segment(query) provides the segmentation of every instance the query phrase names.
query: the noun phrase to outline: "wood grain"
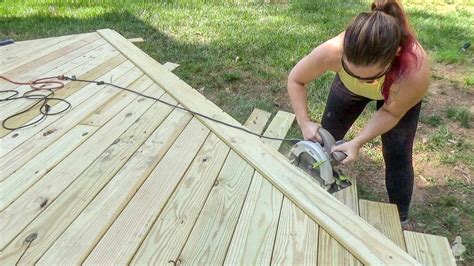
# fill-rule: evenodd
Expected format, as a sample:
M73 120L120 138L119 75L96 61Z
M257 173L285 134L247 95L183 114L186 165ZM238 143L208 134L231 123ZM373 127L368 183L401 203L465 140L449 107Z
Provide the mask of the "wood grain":
M451 250L449 243L446 237L437 236L433 235L414 232L404 231L404 234L408 253L417 259L423 265L447 265L455 266L456 262Z
M20 168L0 184L0 210L3 210L24 192L59 163L95 132L97 128L92 126L81 125L77 125L50 146L36 156L29 162Z
M322 228L319 229L318 255L318 265L323 266L335 265L360 266L364 265L360 261L347 250Z
M209 128L268 180L322 227L354 254L365 264L418 264L416 261L374 228L361 218L357 216L345 206L317 185L312 182L309 177L291 165L285 157L272 148L264 144L257 138L220 124L208 121L202 118L198 118ZM198 110L220 120L239 126L238 122L213 104L183 81L167 70L161 65L113 30L99 30L98 32L123 54L138 66L157 83L170 93L174 98L184 106L192 110Z
M68 98L74 107L69 111L61 115L53 116L49 116L40 123L32 127L16 131L3 138L0 139L0 143L2 147L2 152L6 154L0 160L0 166L2 170L0 173L0 181L2 181L16 170L57 139L91 113L117 94L119 92L114 88L105 88L100 90L93 84L89 84L83 88L71 98ZM101 77L117 77L113 80L119 85L128 86L136 79L140 77L140 72L133 68L131 64L125 62ZM122 78L123 74L128 75Z
M239 187L245 188L245 173L250 179L251 175L251 169L245 162L241 164L237 155L231 151L225 161L224 165L216 179L210 187L211 191L204 207L202 211L195 216L199 215L199 219L194 226L190 238L194 236L202 236L208 232L202 232L201 224L204 216L210 215L214 218L218 217L217 213L224 214L218 210L209 210L210 206L215 206L214 204L226 205L221 197L217 203L215 198L217 191L222 192L220 189L224 186L226 187L225 191L230 192L234 191ZM167 238L160 237L157 230L151 232L136 254L132 262L134 264L157 264L164 263L177 258L188 237L190 229L185 232L184 237L179 237L181 233L172 227L169 231L174 232L172 241ZM244 126L255 132L260 134L270 117L270 113L256 109L255 108ZM166 218L162 214L158 219L155 228L158 226L163 227L176 219L172 217ZM240 175L241 178L231 180L237 186L227 187L229 180L223 177L228 177L227 174L233 174ZM225 201L232 204L225 210L225 215L232 214L232 209L236 206L233 201ZM222 224L215 230L221 230L227 226ZM187 214L182 220L186 221L191 216ZM177 223L178 229L184 226ZM220 246L218 242L213 242L216 246ZM193 245L193 250L197 247ZM160 249L160 253L155 251ZM232 169L230 173L228 169ZM200 185L193 185L198 187Z
M396 205L387 203L377 202L370 201L361 199L359 200L360 210L360 216L374 226L374 227L385 235L401 248L404 250L406 250L404 237L403 236L402 229L398 212Z
M140 123L149 124L147 129L142 127L134 130L143 137L152 134L104 188L97 194L93 200L46 252L38 263L47 265L56 264L80 264L88 255L118 216L158 163L163 157L190 120L192 115L176 109L167 118L166 116L172 108L155 103L140 119ZM165 119L155 131L149 129ZM123 161L123 153L117 161ZM111 167L104 165L105 169L110 169ZM86 183L83 188L90 186ZM165 95L164 100L169 100ZM128 147L133 151L134 147ZM85 201L84 195L81 200Z
M27 236L20 234L8 248L7 253L10 260L18 260L17 256L21 255L21 263L32 264L36 262L59 236L74 220L126 162L135 151L164 119L172 108L165 106L158 106L150 99L142 100L138 99L126 108L77 149L38 183L33 188L37 190L29 194L34 197L40 197L48 200L41 208L42 212L23 232ZM26 237L33 232L37 234L37 238L24 253L19 253ZM155 86L149 90L150 95L159 96L163 91ZM58 197L57 194L61 189L65 189Z
M87 140L72 153L62 161L30 189L23 194L0 214L0 229L2 232L2 238L0 238L0 248L4 249L7 244L17 235L39 214L51 204L63 190L69 186L75 179L80 174L126 130L149 106L137 104L136 106L132 105L124 110ZM62 118L60 122L70 123L70 121ZM87 113L83 109L83 113Z
M153 171L126 207L121 213L103 237L84 262L85 265L98 264L125 264L129 262L148 232L180 181L208 135L210 131L196 119L192 119L165 156Z

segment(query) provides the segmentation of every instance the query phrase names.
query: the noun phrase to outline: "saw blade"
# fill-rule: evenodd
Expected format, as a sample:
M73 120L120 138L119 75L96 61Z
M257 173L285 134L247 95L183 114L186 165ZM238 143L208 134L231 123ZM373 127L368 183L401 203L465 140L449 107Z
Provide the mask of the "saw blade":
M291 156L294 164L315 179L323 186L329 186L335 182L333 175L333 170L331 164L331 160L325 152L322 146L318 143L313 142L309 141L300 141L292 148L291 152Z

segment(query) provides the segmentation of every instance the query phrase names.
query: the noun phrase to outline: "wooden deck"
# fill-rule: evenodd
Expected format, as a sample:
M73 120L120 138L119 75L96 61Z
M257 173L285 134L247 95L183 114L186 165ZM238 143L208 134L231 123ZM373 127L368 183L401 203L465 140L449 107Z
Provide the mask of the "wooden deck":
M324 191L277 152L279 142L263 140L149 99L111 87L67 81L65 88L58 90L56 96L67 99L73 108L59 116L49 116L37 125L15 131L1 130L0 173L0 261L2 265L19 263L32 264L166 264L170 263L205 264L388 264L393 263L418 264L415 260L399 247L359 216L357 202L348 208ZM240 125L215 105L114 31L102 30L92 33L20 42L0 48L0 74L15 80L30 80L41 76L74 75L81 79L105 80L206 114L235 125ZM265 135L284 137L294 118L292 114L279 112L267 126L271 114L256 110L244 126L256 132L265 131ZM28 101L0 102L0 121L32 103ZM30 111L13 121L17 126L38 117L38 111ZM27 90L27 88L0 81L1 89ZM352 196L339 194L342 201Z

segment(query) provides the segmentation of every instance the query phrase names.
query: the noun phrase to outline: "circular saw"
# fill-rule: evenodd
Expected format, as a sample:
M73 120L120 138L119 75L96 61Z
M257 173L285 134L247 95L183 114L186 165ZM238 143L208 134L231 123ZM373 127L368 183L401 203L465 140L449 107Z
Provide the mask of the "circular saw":
M341 143L342 141L336 142L333 136L328 131L323 128L319 128L318 132L322 140L322 144L310 141L300 141L293 146L290 152L290 161L299 168L308 174L326 190L330 193L334 193L351 185L350 181L346 177L341 174L340 170L333 168L348 156L342 152L331 152L332 147Z

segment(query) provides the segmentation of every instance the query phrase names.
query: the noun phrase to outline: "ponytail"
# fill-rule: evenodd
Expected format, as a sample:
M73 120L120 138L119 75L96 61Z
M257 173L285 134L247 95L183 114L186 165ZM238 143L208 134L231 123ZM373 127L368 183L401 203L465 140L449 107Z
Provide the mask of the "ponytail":
M415 33L411 27L407 16L398 0L375 0L371 6L372 12L366 12L359 14L351 24L346 28L346 35L344 39L344 53L347 59L352 63L362 65L367 65L378 63L387 65L391 63L391 70L386 74L382 89L382 94L387 102L389 95L390 87L411 69L413 66L418 67L418 59L415 52L418 45ZM399 46L401 50L397 53Z

